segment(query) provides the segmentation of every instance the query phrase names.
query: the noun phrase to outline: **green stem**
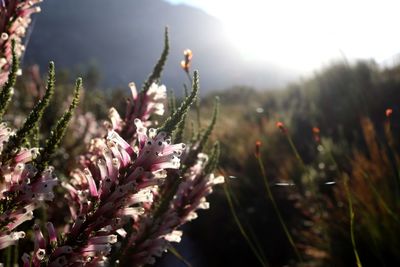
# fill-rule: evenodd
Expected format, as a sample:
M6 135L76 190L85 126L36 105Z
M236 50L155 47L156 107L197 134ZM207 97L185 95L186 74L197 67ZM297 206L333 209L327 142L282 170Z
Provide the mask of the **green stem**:
M190 71L185 71L187 77L191 85L193 82L192 77L191 76L189 72Z
M188 267L192 267L191 263L184 258L172 245L169 245L168 247L168 251L169 251L178 259L182 262Z
M5 267L11 267L12 265L12 250L13 246L10 246L6 248L5 263Z
M286 134L287 138L288 142L289 142L290 146L294 153L296 158L300 163L303 169L305 169L305 165L304 162L301 157L292 139L289 134L289 133Z
M375 187L367 173L364 172L363 175L366 180L368 184L368 185L377 199L379 200L386 211L397 223L400 223L400 221L398 217L394 211L392 211L386 202L378 191L376 187Z
M14 247L13 263L13 266L18 266L19 254L19 243L17 243Z
M355 213L354 215L353 205L351 197L351 195L348 183L348 177L346 176L344 180L344 184L346 193L348 200L349 211L350 221L350 232L352 245L354 254L356 259L357 267L362 267L362 266L358 252L356 245L355 239L354 226L354 221Z
M225 183L224 184L224 190L230 209L231 213L234 218L235 222L239 229L242 235L248 244L254 254L257 258L260 263L263 267L269 266L262 258L262 257L255 247L251 240L247 234L242 224L239 219L234 207L232 199L229 191L227 182Z
M267 191L268 196L273 206L274 210L277 215L281 225L287 237L287 238L291 245L297 257L300 262L304 262L298 250L290 233L284 221L279 209L273 196L272 192L270 188L268 179L266 175L265 169L262 161L261 156L256 156L261 171L264 182L265 187Z
M257 250L264 261L265 262L267 262L266 256L264 255L262 247L258 239L256 234L251 226L251 225L247 220L243 220L244 222L243 224L247 227L249 234L249 239L250 237L253 241ZM234 191L230 190L230 194L232 198L234 206L235 204L237 208L239 210L244 210L239 201L239 200L233 192Z

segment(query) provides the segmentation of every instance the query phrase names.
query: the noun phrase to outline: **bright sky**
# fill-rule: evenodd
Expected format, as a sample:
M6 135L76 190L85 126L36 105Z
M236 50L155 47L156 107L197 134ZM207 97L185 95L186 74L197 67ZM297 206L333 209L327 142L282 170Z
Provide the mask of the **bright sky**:
M250 60L257 60L270 62L299 71L309 71L329 62L333 59L343 58L344 54L348 59L363 58L373 58L379 63L387 62L395 55L400 52L400 1L378 0L244 0L166 0L173 3L183 3L198 7L221 20L225 26L228 36L239 49L244 57Z

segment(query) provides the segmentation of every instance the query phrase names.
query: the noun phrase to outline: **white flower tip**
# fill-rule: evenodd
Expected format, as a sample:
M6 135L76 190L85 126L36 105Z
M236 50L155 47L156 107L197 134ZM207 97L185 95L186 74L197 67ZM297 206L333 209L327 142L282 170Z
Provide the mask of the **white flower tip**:
M209 209L210 207L210 206L209 202L203 202L199 204L198 208L201 209Z
M36 251L36 256L39 260L43 260L46 254L46 253L45 249L38 249L37 253Z
M187 217L187 220L190 221L196 219L198 216L196 212L190 212Z
M30 262L30 258L29 254L25 253L24 253L22 257L22 260L25 264L26 262L29 263Z
M175 242L179 243L181 241L182 235L183 234L182 231L175 230L170 233L166 235L165 234L165 239L170 242Z
M116 231L121 237L125 238L127 234L127 232L122 228L118 229Z
M224 177L220 175L220 176L215 177L212 182L213 182L214 186L216 184L221 184L225 182L225 178Z
M131 89L134 88L136 89L136 86L134 82L130 82L128 85Z
M109 235L108 240L109 243L112 244L116 243L118 241L117 236L118 235Z
M19 232L12 232L10 235L11 238L16 241L17 240L23 238L25 238L26 235L25 232L21 231Z
M9 35L6 33L4 32L2 33L0 38L2 39L0 40L6 41L8 39ZM2 59L6 60L3 58L2 58Z

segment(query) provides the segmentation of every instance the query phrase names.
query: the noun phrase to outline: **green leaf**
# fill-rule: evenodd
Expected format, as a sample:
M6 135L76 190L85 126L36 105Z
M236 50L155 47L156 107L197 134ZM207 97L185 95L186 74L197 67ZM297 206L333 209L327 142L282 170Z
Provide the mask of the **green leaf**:
M176 98L174 94L174 91L172 90L170 90L170 93L168 97L168 108L170 111L170 112L172 116L175 111L176 109Z
M3 163L9 160L12 156L12 151L18 151L22 146L26 144L28 137L33 134L38 127L38 123L41 119L43 115L44 110L49 104L50 100L53 96L55 85L55 71L54 62L49 62L49 73L46 92L42 99L37 103L28 116L25 121L21 128L18 129L15 135L11 136L2 154L2 161Z
M196 161L197 157L198 154L203 151L203 149L211 134L216 123L219 111L219 99L220 98L216 97L214 102L214 109L211 121L209 125L205 131L200 135L200 137L197 142L197 146L189 152L189 154L186 159L185 164L187 167L192 165Z
M158 82L161 76L161 74L165 65L169 52L169 40L168 27L165 28L164 43L164 47L161 55L151 74L150 75L144 83L142 87L142 92L147 92L147 91L154 82Z
M40 155L35 162L35 164L38 170L36 177L47 167L51 157L54 153L58 147L65 133L70 120L71 120L73 113L78 104L79 100L79 95L82 85L82 79L78 78L76 82L73 99L68 109L58 121L56 125L51 132L50 136L47 140L44 148Z
M181 143L183 140L183 135L185 127L187 114L185 114L182 119L177 126L177 128L174 133L174 143Z
M1 92L0 93L0 120L2 120L5 112L8 106L10 101L13 94L13 88L15 85L18 71L19 67L19 61L15 51L15 40L12 40L12 64L11 69L9 73L7 82L4 85Z
M197 96L199 88L199 78L198 71L194 72L193 80L192 91L190 95L182 102L180 106L164 123L158 130L158 132L165 132L169 134L171 134L183 119L184 116L188 111L190 107L193 103Z
M220 100L219 102L219 97L215 97L214 104L214 108L213 112L212 119L209 125L205 131L202 135L200 139L199 143L197 147L198 152L200 152L202 151L212 132L216 123L219 111L219 106Z
M211 151L209 159L206 166L204 170L205 174L209 174L211 173L218 167L220 154L220 145L218 141L216 142L215 142L212 150Z

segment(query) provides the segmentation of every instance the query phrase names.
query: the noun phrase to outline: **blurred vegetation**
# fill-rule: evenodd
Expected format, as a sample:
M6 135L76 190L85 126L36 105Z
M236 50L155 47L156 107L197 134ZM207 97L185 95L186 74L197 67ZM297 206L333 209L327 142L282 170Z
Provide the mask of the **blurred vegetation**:
M356 262L350 234L349 196L353 203L355 227L354 231L357 248L363 266L400 266L398 237L400 233L400 177L399 132L400 66L383 69L370 60L353 63L339 62L317 72L311 77L277 90L259 91L244 87L237 87L221 92L210 94L201 99L201 126L205 127L210 122L214 96L220 95L220 114L212 137L221 141L220 171L229 177L228 182L237 214L248 235L270 266L355 266ZM211 209L188 226L186 238L195 243L195 254L182 245L176 247L183 257L195 266L260 266L259 262L241 235L232 217L222 188L210 197ZM98 88L96 80L101 77L95 69L89 67L86 72L90 82L84 85L85 91L71 127L81 127L80 136L68 134L63 146L72 156L67 160L62 152L58 156L58 165L70 170L82 149L80 140L91 131L89 122L106 119L106 108L114 106L120 111L129 90L125 88L106 92ZM32 68L19 80L21 91L15 92L16 96L11 114L16 118L31 109L33 104L44 91L39 71ZM267 196L255 155L255 142L261 141L260 152L271 188L283 217L305 262L299 263ZM68 71L62 71L57 74L57 88L54 100L44 115L43 131L58 115L55 110L64 110L72 85ZM194 110L186 120L188 130L185 134L190 137L193 128L198 129L197 115ZM293 141L302 161L298 160L288 141L289 136ZM279 120L288 129L285 134L275 126ZM349 194L346 193L344 180L349 179ZM392 108L392 113L388 118L384 111ZM165 266L165 259L158 264ZM212 147L212 139L207 146Z
M357 248L363 266L391 266L400 264L400 258L396 252L399 247L397 238L400 227L398 219L399 209L399 180L398 168L400 76L400 67L382 69L371 61L360 61L353 64L338 62L317 72L310 78L289 85L284 89L260 92L248 88L238 87L219 94L221 99L221 115L216 128L216 135L221 142L222 149L220 166L225 173L238 178L228 181L233 194L237 198L236 210L249 235L264 255L270 266L356 266L356 261L351 243L348 197L352 199L354 214L354 231ZM241 260L252 253L244 238L237 239L239 231L234 222L226 220L228 207L221 194L214 195L212 213L196 222L202 230L192 231L196 238L205 238L204 247L213 244L209 252L216 258L222 259L215 265L252 266L260 265L255 256ZM303 256L304 263L298 261L273 210L262 182L262 178L254 155L256 140L262 141L261 152L268 178L279 207ZM292 139L303 163L298 160L286 137ZM209 236L204 233L221 222L226 224ZM277 121L283 122L288 132L283 134L276 126ZM349 196L345 195L344 179L349 178ZM202 113L207 113L210 100L205 98ZM386 118L385 110L389 108L394 112ZM227 251L225 256L218 255L221 250ZM228 254L238 255L230 260ZM318 128L318 133L312 131L314 127Z

